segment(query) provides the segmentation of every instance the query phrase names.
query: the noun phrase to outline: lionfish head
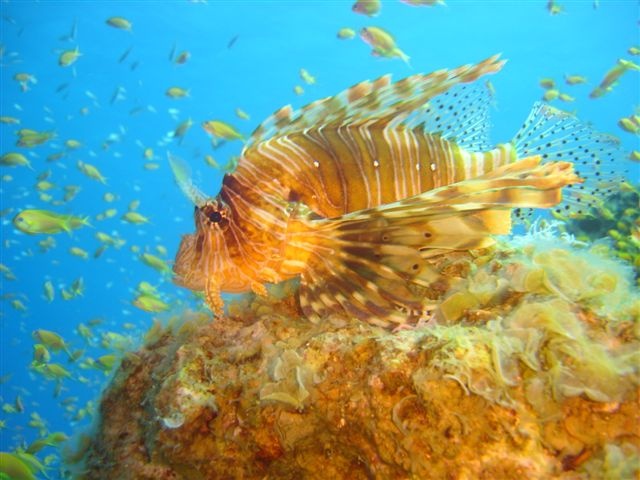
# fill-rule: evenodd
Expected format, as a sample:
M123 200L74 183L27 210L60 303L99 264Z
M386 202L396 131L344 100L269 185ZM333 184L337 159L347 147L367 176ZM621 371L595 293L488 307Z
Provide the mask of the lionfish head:
M168 152L168 158L176 183L187 198L195 205L194 216L196 230L194 234L183 236L173 267L176 283L192 290L202 291L212 286L221 291L234 292L243 292L250 288L247 277L237 265L242 258L238 243L239 237L234 227L231 209L219 197L213 198L207 196L193 184L188 164Z
M246 286L238 281L242 277L234 261L233 249L227 237L233 220L229 209L220 199L216 198L195 206L194 215L196 230L194 234L183 236L175 261L173 268L175 274L174 281L180 285L193 290L204 290L208 281L213 281L223 291L234 292L246 290Z

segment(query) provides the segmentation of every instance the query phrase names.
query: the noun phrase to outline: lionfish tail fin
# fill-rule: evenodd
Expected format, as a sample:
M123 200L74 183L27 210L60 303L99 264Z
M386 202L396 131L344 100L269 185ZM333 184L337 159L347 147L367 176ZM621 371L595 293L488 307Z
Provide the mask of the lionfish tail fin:
M622 182L627 172L620 172L619 165L624 163L624 155L618 139L610 135L599 133L591 126L580 121L574 115L542 102L537 102L512 141L519 158L530 155L540 155L544 161L570 161L575 165L576 173L584 181L579 185L569 185L562 203L554 209L555 214L569 217L586 215L592 207L596 207L603 203L609 195L616 191L615 186Z
M494 242L492 235L509 233L511 229L511 209L519 207L549 207L560 201L562 187L578 181L569 162L557 162L540 165L540 157L533 156L502 167L484 176L460 182L375 208L358 211L331 219L302 219L289 240L291 267L301 267L300 305L307 318L318 320L334 314L352 316L384 327L410 322L425 309L425 289L440 277L432 262L434 258L455 250L471 250L490 246Z

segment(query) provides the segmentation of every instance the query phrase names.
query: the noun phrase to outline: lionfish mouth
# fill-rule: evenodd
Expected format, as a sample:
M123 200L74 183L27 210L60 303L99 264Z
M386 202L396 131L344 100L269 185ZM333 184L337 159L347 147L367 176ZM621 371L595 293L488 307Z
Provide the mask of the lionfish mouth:
M197 263L196 235L184 235L178 250L173 267L174 276L173 281L178 285L193 290L204 290L205 286L205 277L198 269L193 267Z

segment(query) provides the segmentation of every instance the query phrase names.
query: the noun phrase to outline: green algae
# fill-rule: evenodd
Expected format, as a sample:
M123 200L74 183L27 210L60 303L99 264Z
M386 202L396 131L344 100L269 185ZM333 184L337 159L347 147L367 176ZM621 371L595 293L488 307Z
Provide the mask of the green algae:
M275 360L271 376L274 381L265 384L261 389L259 395L261 402L275 401L289 406L297 410L302 410L305 404L305 400L309 397L309 392L307 388L312 382L313 372L308 366L304 364L303 359L293 350L287 349Z
M449 378L454 379L468 391L504 405L513 405L515 401L510 388L523 383L530 401L538 410L551 411L550 403L558 404L566 397L583 395L594 401L607 402L620 401L629 390L640 383L640 338L637 334L639 298L633 290L629 269L614 260L599 256L588 250L545 241L527 245L505 260L495 261L475 270L465 279L457 284L440 305L436 313L446 324L424 332L424 348L438 348L430 365ZM634 326L632 344L620 345L615 335L626 326ZM480 326L471 325L479 310L492 319Z

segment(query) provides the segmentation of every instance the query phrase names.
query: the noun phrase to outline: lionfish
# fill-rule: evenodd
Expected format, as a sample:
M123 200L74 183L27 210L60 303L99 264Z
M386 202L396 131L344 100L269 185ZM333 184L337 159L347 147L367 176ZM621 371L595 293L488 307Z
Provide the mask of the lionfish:
M176 283L204 293L207 303L216 315L222 312L221 292L268 294L264 284L300 277L299 302L304 315L314 322L333 314L353 316L385 327L414 321L426 302L419 293L441 277L432 261L453 251L478 249L493 244L493 235L510 233L513 209L553 207L561 202L563 187L571 190L560 207L563 212L584 213L613 180L612 162L617 158L617 145L567 113L538 102L512 141L492 148L488 141L488 108L492 104L491 91L476 79L499 71L505 63L497 54L477 64L410 76L392 84L390 75L357 84L339 94L309 104L295 112L290 106L282 107L257 128L245 146L235 171L224 176L221 191L214 199L202 194L191 182L183 164L169 156L178 184L195 204L196 233L183 236L174 266Z

